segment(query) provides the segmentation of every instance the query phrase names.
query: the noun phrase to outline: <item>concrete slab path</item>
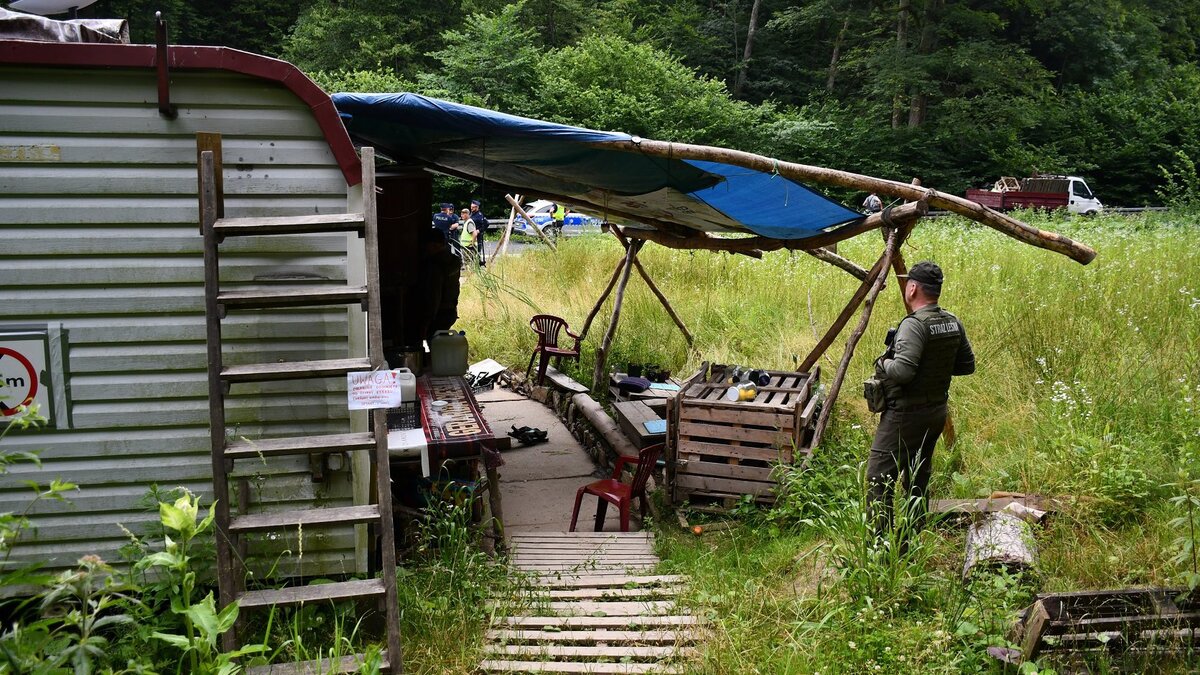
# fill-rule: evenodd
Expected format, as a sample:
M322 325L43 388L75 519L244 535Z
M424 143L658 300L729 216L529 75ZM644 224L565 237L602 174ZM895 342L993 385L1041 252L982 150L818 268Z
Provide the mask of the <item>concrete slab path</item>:
M505 465L499 468L506 532L510 536L533 532L567 532L576 491L589 482L606 476L550 408L514 392L498 388L476 396L485 418L496 434L506 433L514 426L530 426L548 431L548 442L525 448L514 441L512 449L504 453ZM579 519L579 528L590 532L593 528L597 501L595 497L585 496ZM615 508L609 508L605 526L607 532L620 530Z

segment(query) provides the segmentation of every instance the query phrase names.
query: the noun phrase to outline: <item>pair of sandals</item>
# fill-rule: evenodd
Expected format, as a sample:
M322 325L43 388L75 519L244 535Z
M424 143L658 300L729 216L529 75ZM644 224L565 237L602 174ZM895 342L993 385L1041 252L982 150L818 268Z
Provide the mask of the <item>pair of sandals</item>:
M507 435L515 439L524 446L536 445L547 441L548 431L527 426L517 427L513 425L511 430Z

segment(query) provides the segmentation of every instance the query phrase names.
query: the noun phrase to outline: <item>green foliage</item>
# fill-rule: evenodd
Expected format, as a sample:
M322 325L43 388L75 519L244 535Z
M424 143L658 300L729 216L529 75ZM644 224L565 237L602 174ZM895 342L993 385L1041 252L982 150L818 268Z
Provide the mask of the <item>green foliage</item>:
M442 45L441 29L458 23L457 8L451 3L434 3L411 0L381 4L364 0L315 0L301 15L288 36L283 49L283 57L306 71L326 71L387 70L409 80L432 66L425 54Z
M1200 513L1200 479L1191 477L1186 471L1181 470L1176 482L1165 486L1179 493L1170 498L1170 503L1180 514L1169 521L1168 526L1178 534L1172 543L1175 552L1171 562L1184 569L1183 577L1188 588L1193 592L1200 584L1200 564L1197 559L1200 554L1196 519Z
M443 48L429 54L441 64L436 70L420 75L423 91L434 96L489 108L527 114L536 109L539 99L551 93L536 87L531 77L513 77L517 73L535 73L540 55L537 45L537 33L525 19L528 2L510 4L494 15L474 14L461 30L447 30L442 35Z
M376 70L353 70L317 71L309 73L310 77L328 93L350 92L359 93L398 93L414 89L413 84L402 79L389 70L378 69Z
M159 502L160 523L169 533L164 538L164 550L149 555L134 565L139 571L158 570L169 580L170 611L182 617L184 635L154 631L151 636L181 651L189 666L189 672L210 675L230 675L241 670L235 659L267 650L265 645L248 645L232 652L222 652L217 643L219 636L233 626L238 614L237 604L233 603L218 611L211 590L202 600L194 601L197 578L192 551L195 539L210 532L216 513L212 508L202 520L199 513L199 498L185 493L173 503Z
M1196 164L1188 154L1180 150L1175 153L1175 160L1171 169L1159 165L1164 179L1164 186L1156 192L1163 202L1177 209L1191 211L1200 210L1200 175L1197 171Z
M675 58L652 47L611 36L593 36L543 57L539 70L542 114L549 119L604 130L613 130L660 139L734 146L755 145L755 131L765 118L765 110L729 99L722 82L698 75Z

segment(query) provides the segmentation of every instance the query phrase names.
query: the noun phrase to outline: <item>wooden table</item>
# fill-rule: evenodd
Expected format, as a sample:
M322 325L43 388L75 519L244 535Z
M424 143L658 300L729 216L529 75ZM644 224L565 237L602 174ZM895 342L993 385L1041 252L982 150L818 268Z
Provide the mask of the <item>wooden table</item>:
M620 427L637 448L642 449L654 444L664 442L666 437L666 432L652 433L647 430L644 423L648 421L663 420L663 412L665 412L665 398L660 402L660 412L655 410L648 402L640 401L621 401L613 404L616 419Z
M503 515L497 468L504 462L497 448L496 438L482 414L469 385L462 376L439 376L421 375L417 382L417 396L421 427L427 448L429 468L434 476L445 463L457 460L482 461L487 478L489 503L492 513L493 527L498 546L503 546ZM420 459L421 449L400 449L391 453L392 464L407 464ZM433 401L446 401L444 406L434 407Z
M666 399L672 398L679 393L680 381L670 377L666 383L652 383L652 387L642 392L630 393L622 392L617 388L617 383L628 375L622 373L613 373L610 377L609 390L614 400L639 400L648 402L655 401L660 402L664 407ZM665 389L653 388L654 384L673 386L673 389Z

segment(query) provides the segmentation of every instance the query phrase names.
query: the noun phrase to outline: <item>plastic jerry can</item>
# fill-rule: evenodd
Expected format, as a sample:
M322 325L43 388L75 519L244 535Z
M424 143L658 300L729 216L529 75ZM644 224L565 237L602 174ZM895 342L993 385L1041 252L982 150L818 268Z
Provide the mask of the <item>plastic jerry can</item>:
M447 376L464 375L468 368L468 345L465 332L457 331L442 330L436 332L430 342L431 359L432 363L431 371L433 376Z
M393 369L400 387L402 402L405 404L415 402L417 397L416 388L416 377L410 369L406 368Z

